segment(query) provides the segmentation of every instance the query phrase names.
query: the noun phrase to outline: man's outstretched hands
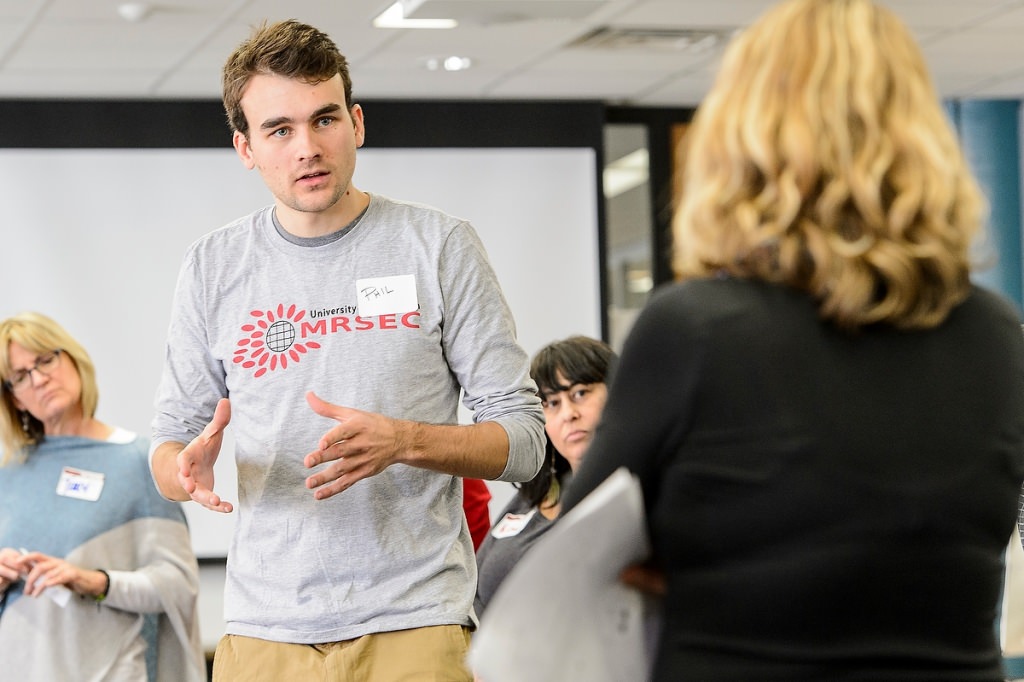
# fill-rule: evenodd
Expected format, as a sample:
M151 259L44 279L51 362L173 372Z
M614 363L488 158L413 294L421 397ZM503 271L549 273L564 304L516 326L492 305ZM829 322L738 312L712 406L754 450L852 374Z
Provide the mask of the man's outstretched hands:
M224 430L230 421L231 413L229 399L223 398L217 404L213 418L201 434L194 439L177 454L178 482L191 499L208 509L228 514L233 508L232 504L223 500L213 491L214 483L214 466L221 448Z
M314 497L319 500L326 499L345 490L358 481L377 474L389 466L399 461L399 455L410 447L413 423L389 418L379 414L366 412L327 403L310 391L306 395L307 402L316 414L336 420L339 424L328 431L321 437L317 449L305 456L303 462L306 467L311 469L325 463L330 463L306 479L307 488L315 490Z

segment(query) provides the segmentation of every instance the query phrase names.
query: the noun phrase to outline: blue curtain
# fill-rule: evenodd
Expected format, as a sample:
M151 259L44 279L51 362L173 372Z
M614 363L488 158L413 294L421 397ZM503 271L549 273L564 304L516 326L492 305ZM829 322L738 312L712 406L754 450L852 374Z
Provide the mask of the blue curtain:
M947 102L945 106L959 136L969 163L988 200L990 211L985 240L978 252L991 266L976 271L974 279L978 284L1000 292L1022 309L1022 271L1020 137L1020 102L1015 100L960 100Z

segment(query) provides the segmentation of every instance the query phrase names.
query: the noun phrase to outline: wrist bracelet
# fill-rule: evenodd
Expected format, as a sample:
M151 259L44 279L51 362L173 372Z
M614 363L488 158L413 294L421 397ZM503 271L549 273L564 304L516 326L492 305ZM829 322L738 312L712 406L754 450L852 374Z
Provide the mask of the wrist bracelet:
M106 570L100 569L95 569L99 572L106 578L106 584L102 592L94 597L96 602L100 602L104 600L107 596L109 591L110 585L110 577Z

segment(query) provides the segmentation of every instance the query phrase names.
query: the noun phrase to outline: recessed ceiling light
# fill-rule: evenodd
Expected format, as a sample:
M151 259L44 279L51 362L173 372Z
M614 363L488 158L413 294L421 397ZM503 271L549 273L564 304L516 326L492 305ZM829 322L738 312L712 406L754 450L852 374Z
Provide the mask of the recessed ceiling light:
M471 67L473 63L469 57L453 56L444 57L429 57L423 60L423 65L429 70L433 71L442 70L451 72L465 70Z
M373 26L380 28L407 28L438 29L455 28L459 23L452 19L406 19L402 2L399 0L387 8L372 21Z
M148 16L152 10L152 6L146 3L140 2L129 2L118 5L117 10L119 15L125 20L134 23L140 22Z

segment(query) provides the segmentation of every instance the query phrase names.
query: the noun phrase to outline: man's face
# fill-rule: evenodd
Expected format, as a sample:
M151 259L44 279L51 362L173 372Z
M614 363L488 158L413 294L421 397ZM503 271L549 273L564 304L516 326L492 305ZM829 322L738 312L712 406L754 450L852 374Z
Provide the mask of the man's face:
M362 145L364 138L362 110L358 105L348 108L340 75L316 84L276 75L259 74L251 79L241 98L241 104L249 126L248 137L236 132L233 139L235 148L247 169L257 168L266 184L276 198L279 212L292 211L305 214L341 213L344 209L341 201L349 187L355 169L356 149Z

